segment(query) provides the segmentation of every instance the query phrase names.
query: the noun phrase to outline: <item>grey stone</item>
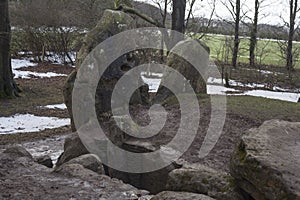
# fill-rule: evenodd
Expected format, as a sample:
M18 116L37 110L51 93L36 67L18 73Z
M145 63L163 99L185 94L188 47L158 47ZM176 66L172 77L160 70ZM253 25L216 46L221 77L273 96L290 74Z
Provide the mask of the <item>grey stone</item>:
M250 129L242 138L232 157L231 161L230 170L232 175L236 180L240 188L249 194L255 199L264 200L272 200L287 199L291 200L296 199L300 199L300 123L295 123L277 120L271 120L266 122L258 128Z
M162 169L156 171L145 173L131 173L119 171L108 167L109 176L119 179L138 188L144 189L149 191L153 194L156 194L166 189L167 178L169 173L173 170L181 167L180 164L174 162ZM124 142L122 147L127 151L138 153L142 153L153 152L155 149L151 143L144 141L140 141L132 139ZM137 165L141 164L143 165L146 161L136 162ZM124 164L126 164L126 160L124 160Z
M20 157L27 157L31 159L33 159L32 155L24 148L20 146L12 146L14 147L10 147L6 149L3 153L9 154L13 154Z
M80 156L69 161L64 164L77 164L81 165L85 168L97 173L98 174L105 174L103 166L101 161L98 156L97 156L93 154L87 154Z
M239 194L233 179L228 173L224 172L220 172L211 168L201 165L197 164L190 167L185 165L184 168L173 170L169 175L166 190L177 191L191 192L195 193L204 194L217 199L230 199L234 200L239 199L243 199L243 197Z
M191 193L185 192L179 192L165 191L158 194L152 198L150 199L153 200L214 200L213 198L200 194Z
M172 85L175 86L178 93L180 92L185 93L187 89L186 85L190 84L194 90L195 93L200 93L207 94L206 81L208 77L207 71L209 64L208 62L209 58L209 49L204 43L197 40L186 39L176 44L171 50L167 58L167 65L178 72L185 77L186 81L179 84L175 77L171 77L170 72L166 71L162 80L162 84L167 81ZM154 100L156 102L164 102L168 98L173 95L167 88L161 85L158 90L157 95ZM196 65L194 66L190 63L179 55L186 55L192 62ZM201 75L196 68L200 68L199 69L202 73Z
M85 168L81 165L75 164L64 165L60 172L54 173L50 169L35 162L31 159L27 157L21 157L16 154L4 153L0 153L0 199L36 199L51 200L55 199L59 200L70 199L94 199L117 200L123 200L130 196L144 197L150 194L146 191L138 190L132 186L125 184L118 180L114 180L107 176L98 174Z
M82 143L80 138L76 132L75 134L74 134L68 138L65 139L64 150L64 151L60 156L57 161L56 166L59 166L67 162L72 159L80 156L85 154L89 154L88 150L85 147Z
M133 18L129 15L120 11L106 10L95 28L88 33L86 35L83 41L82 46L77 55L76 64L76 71L69 76L64 86L63 92L64 94L64 100L71 118L72 131L76 131L73 117L72 100L72 95L74 84L76 78L90 80L96 80L97 73L88 73L91 71L83 70L79 70L80 67L85 59L97 45L101 43L108 38L126 30L135 28L135 24ZM97 88L96 94L91 94L95 99L95 101L97 116L100 117L110 111L111 111L111 100L112 92L116 83L118 82L119 78L123 76L127 71L138 65L139 59L132 53L126 53L128 54L122 55L114 61L108 66L103 66L103 65L98 57L99 55L93 55L90 60L94 60L94 64L100 69L106 69L102 75ZM149 102L148 86L145 85L136 90L132 96L131 101L132 104L148 104ZM123 38L124 44L111 44L114 45L135 45L133 38ZM82 112L81 108L76 108L78 112ZM119 52L112 52L117 56ZM86 103L86 99L83 99L83 104ZM120 50L117 47L115 51ZM103 49L104 53L107 49ZM137 81L142 81L141 78ZM81 88L85 90L87 88Z
M44 156L43 156L35 158L35 161L39 164L43 165L49 168L53 168L53 163L51 157L47 155L46 155Z

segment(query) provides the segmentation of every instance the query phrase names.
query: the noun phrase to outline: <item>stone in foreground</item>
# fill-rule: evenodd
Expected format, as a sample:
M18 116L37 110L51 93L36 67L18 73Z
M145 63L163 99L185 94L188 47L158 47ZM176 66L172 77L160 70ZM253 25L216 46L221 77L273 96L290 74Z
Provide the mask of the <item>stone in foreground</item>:
M214 200L213 198L200 194L191 193L185 192L177 192L166 191L162 192L150 199L153 200Z
M272 120L266 122L259 128L249 130L242 138L232 157L230 169L240 188L249 194L255 199L264 200L277 200L281 199L296 200L300 199L300 123L294 123L276 120Z
M198 165L185 166L181 169L177 169L172 171L169 175L167 185L167 190L176 191L192 192L193 193L204 194L216 199L228 199L235 200L244 199L238 190L234 183L233 178L229 174L225 172L221 172L205 166L197 164Z

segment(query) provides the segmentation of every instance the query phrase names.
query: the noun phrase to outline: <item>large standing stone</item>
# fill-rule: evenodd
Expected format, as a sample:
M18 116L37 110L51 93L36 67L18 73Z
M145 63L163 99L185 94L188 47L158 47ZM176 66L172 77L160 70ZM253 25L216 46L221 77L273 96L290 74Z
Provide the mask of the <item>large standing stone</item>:
M120 11L106 10L103 15L97 26L88 33L83 40L82 46L77 55L76 64L76 71L70 74L65 84L63 92L66 105L70 114L71 119L72 131L76 130L73 118L72 101L72 95L74 84L76 78L83 77L89 80L93 80L94 77L89 77L83 69L82 73L79 69L85 59L95 47L108 38L121 32L135 28L135 23L132 17L129 15ZM98 116L100 116L104 113L110 111L111 95L115 85L119 79L121 77L129 70L138 65L138 59L132 52L124 55L120 55L110 66L96 66L106 70L100 80L95 80L99 82L96 94L91 94L95 97L96 111ZM142 89L136 91L132 99L132 103L147 103L148 99L146 94L149 92L146 85L141 88ZM124 42L129 45L135 45L132 38L124 38ZM115 43L111 45L123 45ZM117 55L118 55L118 52L112 52ZM102 50L106 52L106 49Z
M204 43L198 40L187 39L180 42L171 49L170 53L167 58L167 65L173 69L178 71L182 75L186 78L185 82L178 83L178 81L170 76L168 71L165 72L163 77L162 82L163 83L167 81L177 88L178 91L185 92L186 88L186 84L190 84L194 90L195 93L202 93L207 94L206 84L207 74L200 74L196 68L203 72L204 72L208 69L209 61L209 55L210 49ZM156 96L155 101L162 101L173 94L169 90L162 86L159 87L157 98ZM190 59L187 61L180 56L178 55L185 55ZM188 62L193 59L195 66Z
M296 199L300 199L300 123L294 123L276 120L272 120L264 123L261 127L251 130L243 136L232 157L230 169L232 175L236 180L240 188L252 196L255 200L272 200L287 199L291 200Z
M220 172L208 167L201 165L197 165L190 168L186 168L178 169L173 171L169 174L167 186L167 190L176 191L192 192L195 193L204 194L214 198L222 200L223 199L233 199L231 200L243 199L241 195L238 193L232 177L228 174L224 172Z

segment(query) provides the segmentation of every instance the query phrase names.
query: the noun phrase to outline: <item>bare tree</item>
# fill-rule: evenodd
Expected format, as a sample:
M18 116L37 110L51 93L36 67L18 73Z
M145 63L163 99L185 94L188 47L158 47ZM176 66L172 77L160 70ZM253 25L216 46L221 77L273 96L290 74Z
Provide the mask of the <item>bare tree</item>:
M230 13L232 18L233 18L234 24L234 43L232 59L232 67L235 68L237 67L237 62L239 47L240 40L239 39L240 26L241 16L241 4L240 0L230 0L228 1L222 1L222 3L227 9Z
M258 22L258 18L259 12L260 2L259 0L255 0L254 16L253 21L253 22L250 34L250 39L249 56L249 61L251 66L254 66L255 64L255 52L257 41Z
M11 33L9 17L8 4L8 0L0 0L0 98L9 97L14 97L19 96L18 93L18 88L15 83L13 79L12 69L11 64L10 49Z
M290 17L289 22L289 30L288 39L286 53L286 66L287 70L291 71L294 67L293 60L293 43L295 32L295 24L296 16L297 14L300 10L298 3L298 0L289 0L289 13Z
M232 65L235 69L237 65L237 60L239 48L239 35L240 19L240 10L241 12L240 5L240 0L236 0L235 5L235 26L234 41L234 45L232 61Z

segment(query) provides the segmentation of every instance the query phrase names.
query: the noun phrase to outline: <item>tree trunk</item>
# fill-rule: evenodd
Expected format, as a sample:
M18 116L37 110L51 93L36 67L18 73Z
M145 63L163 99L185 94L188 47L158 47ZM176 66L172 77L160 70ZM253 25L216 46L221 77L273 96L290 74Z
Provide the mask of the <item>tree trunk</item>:
M298 0L290 0L290 19L289 30L288 41L288 45L286 51L286 67L289 71L293 70L293 42L295 30L295 23L296 15L298 11Z
M8 7L8 0L0 0L0 98L9 97L14 97L18 96L18 89L13 79L12 68L11 69L10 47L11 34Z
M232 64L233 68L236 68L237 64L237 60L239 48L239 32L240 16L240 0L236 0L236 4L235 21L235 30L234 45L232 61Z
M186 4L186 0L173 0L173 4L172 21L172 30L179 31L177 32L184 33L185 29L185 14Z
M255 7L253 23L250 35L250 46L249 51L250 53L249 58L250 64L251 66L255 66L255 50L257 42L257 38L258 24L259 4L259 0L255 0Z

